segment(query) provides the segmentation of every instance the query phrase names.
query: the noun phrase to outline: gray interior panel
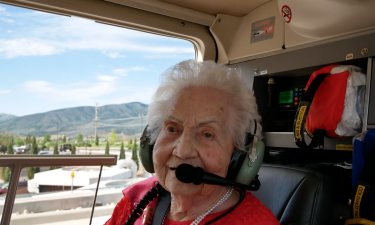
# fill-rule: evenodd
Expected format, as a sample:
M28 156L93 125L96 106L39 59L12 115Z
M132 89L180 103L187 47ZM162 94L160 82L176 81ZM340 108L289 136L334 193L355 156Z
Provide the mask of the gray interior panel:
M353 54L353 59L367 58L375 55L375 33L348 39L307 48L284 53L259 59L244 62L235 64L242 71L256 76L269 74L273 74L288 71L317 66L323 66L329 64L346 61L346 56L349 54ZM366 55L362 55L361 51L364 47L369 50ZM267 74L261 74L262 71L267 71ZM260 71L255 75L254 70ZM349 65L351 60L347 60Z
M369 106L368 117L368 124L371 125L375 125L375 80L374 73L375 75L375 70L374 66L372 68L372 72L371 77L372 78L370 84L371 82L370 91ZM375 62L375 57L373 60L373 65L374 65Z

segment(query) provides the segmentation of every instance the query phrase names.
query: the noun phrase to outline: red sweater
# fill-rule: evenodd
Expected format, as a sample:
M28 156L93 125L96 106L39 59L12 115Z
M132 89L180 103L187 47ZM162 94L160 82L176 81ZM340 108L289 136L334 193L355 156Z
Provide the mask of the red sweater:
M229 224L238 225L279 225L279 222L269 209L264 205L253 195L247 191L244 200L230 213L212 224L217 225L221 224L225 225ZM124 225L131 212L134 207L134 202L136 202L143 196L136 196L140 193L145 193L152 185L156 180L155 176L146 180L126 188L123 192L124 196L116 206L111 217L104 225ZM194 220L184 221L173 221L166 218L163 225L188 225ZM217 217L229 209L220 212L212 214L205 217L201 224L203 224ZM136 224L142 224L143 216L136 221ZM135 195L130 193L129 191L136 192ZM157 200L155 200L152 205L154 206Z

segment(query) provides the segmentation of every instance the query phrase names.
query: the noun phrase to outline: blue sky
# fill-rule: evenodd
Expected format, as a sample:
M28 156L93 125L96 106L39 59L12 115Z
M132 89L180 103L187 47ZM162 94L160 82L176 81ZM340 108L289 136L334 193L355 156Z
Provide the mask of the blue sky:
M148 104L151 100L152 96L158 85L159 75L171 66L181 61L194 58L195 54L193 45L188 41L170 38L96 23L90 20L74 17L66 17L0 4L0 112L20 116L49 111L57 109L80 106L94 106L97 101L99 105L118 104L137 101Z

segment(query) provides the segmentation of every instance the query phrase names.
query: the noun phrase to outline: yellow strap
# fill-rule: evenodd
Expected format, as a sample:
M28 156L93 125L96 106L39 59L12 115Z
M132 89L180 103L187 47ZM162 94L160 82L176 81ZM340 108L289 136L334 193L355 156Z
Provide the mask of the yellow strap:
M375 222L365 219L361 218L356 218L358 219L348 219L345 221L345 225L355 224L368 225L375 225Z
M300 106L300 109L298 114L297 119L295 126L295 138L297 139L301 139L301 133L303 136L302 120L303 122L304 115L306 111L307 106Z
M365 190L365 186L361 185L358 185L356 193L354 200L353 207L353 216L355 219L360 218L360 206L362 198L363 195Z

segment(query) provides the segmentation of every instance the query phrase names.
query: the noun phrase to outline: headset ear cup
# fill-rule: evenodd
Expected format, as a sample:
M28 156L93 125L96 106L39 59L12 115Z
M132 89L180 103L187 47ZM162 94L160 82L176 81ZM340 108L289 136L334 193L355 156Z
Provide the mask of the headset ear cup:
M228 168L226 179L233 181L235 181L236 178L238 173L242 166L244 160L247 155L247 152L240 150L235 147L233 151L233 153L231 157L231 161Z
M245 185L250 185L258 173L259 170L263 161L264 154L265 150L265 145L263 141L259 140L255 141L253 141L250 146L250 149L247 154L239 171L236 177L235 181L239 183L241 183ZM252 152L252 147L255 142L257 144L256 149L256 158L255 162L251 162L249 156Z
M155 173L154 168L152 156L153 152L153 148L154 146L150 144L150 138L147 134L147 125L146 127L141 138L140 139L140 145L139 154L141 162L146 171L150 173Z
M148 138L146 142L146 143L140 145L139 155L140 157L141 162L146 171L150 173L155 173L152 158L153 145L150 145L149 140Z

